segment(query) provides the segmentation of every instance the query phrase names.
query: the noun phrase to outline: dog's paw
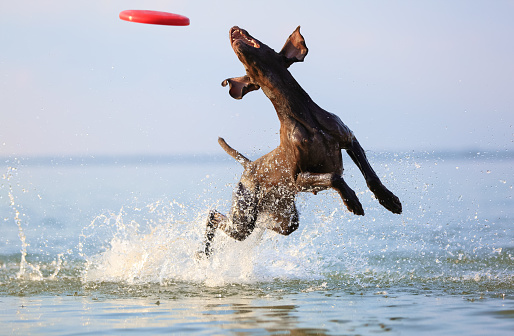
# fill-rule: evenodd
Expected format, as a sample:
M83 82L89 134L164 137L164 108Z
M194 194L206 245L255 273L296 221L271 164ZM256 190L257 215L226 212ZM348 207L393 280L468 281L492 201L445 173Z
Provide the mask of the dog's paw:
M390 211L396 214L402 214L402 206L401 202L397 196L396 196L390 191L380 182L370 182L368 185L369 189L373 192L375 196L378 200L380 204Z
M213 234L209 239L203 243L202 247L194 254L194 259L198 261L205 260L207 260L212 256L213 252L212 242Z
M197 261L200 261L207 260L210 258L212 251L210 252L203 250L199 250L201 251L197 251L194 255L194 259Z
M343 202L346 206L348 210L356 215L364 216L364 211L362 206L360 202L356 196L354 197L356 198L343 198Z
M332 187L337 190L341 197L348 210L356 215L364 216L364 211L362 205L354 191L350 188L342 178L337 178L332 181Z
M341 194L343 202L346 206L348 210L356 215L359 215L364 216L364 211L362 205L359 200L355 193L351 188L347 187L342 190Z

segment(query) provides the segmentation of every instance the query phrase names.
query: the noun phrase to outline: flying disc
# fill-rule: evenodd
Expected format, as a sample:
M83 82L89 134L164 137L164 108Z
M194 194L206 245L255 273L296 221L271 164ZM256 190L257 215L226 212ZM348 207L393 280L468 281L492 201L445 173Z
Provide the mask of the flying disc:
M127 10L120 12L119 17L123 20L133 22L143 23L148 24L163 25L186 26L190 24L190 20L186 17L181 15L165 12L160 11L144 10Z

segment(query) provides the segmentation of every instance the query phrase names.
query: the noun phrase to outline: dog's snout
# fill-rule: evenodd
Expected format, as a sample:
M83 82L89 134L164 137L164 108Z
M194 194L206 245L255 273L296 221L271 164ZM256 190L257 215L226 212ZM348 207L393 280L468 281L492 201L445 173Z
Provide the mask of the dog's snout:
M231 44L234 45L237 41L241 41L245 44L255 48L260 48L260 44L253 38L249 35L247 31L236 26L235 26L231 28L230 33Z

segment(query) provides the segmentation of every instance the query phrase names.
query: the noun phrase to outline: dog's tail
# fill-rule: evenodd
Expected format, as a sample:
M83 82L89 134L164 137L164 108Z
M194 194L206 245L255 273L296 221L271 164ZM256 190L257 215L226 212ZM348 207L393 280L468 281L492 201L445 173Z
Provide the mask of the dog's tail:
M227 144L223 138L219 137L218 142L223 149L231 156L237 161L245 167L250 163L253 162L247 158L236 150L231 147Z

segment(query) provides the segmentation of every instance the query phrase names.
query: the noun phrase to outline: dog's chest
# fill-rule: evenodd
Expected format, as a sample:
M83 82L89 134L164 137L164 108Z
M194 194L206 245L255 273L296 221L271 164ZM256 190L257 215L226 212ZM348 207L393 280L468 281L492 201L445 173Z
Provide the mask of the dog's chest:
M303 152L304 151L309 152L319 150L323 151L327 149L331 150L338 149L336 139L328 133L317 127L307 129L302 125L298 122L296 122L289 132L287 137L289 141L292 146L299 149Z
M340 154L340 149L338 141L333 136L319 128L307 129L298 123L291 130L287 137L289 142L287 145L289 148L290 157L296 161L301 170L319 171L323 167L332 169L334 162L334 158L338 158Z

